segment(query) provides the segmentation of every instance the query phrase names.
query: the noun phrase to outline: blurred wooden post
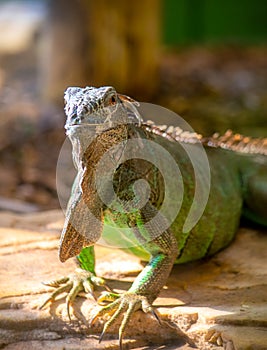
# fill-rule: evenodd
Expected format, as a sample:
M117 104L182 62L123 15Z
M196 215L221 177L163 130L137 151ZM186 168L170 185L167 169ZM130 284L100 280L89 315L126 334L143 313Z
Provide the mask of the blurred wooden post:
M161 14L160 0L138 0L130 3L124 0L115 0L111 2L107 0L57 0L48 2L48 15L44 33L41 66L41 80L42 95L45 99L56 101L61 98L66 86L75 85L92 85L96 86L105 85L114 85L118 91L130 94L141 100L147 99L156 93L159 85L159 74Z
M40 60L40 69L39 80L40 92L45 102L63 102L63 93L67 86L72 85L85 85L87 80L85 75L86 59L84 49L84 39L85 35L83 22L87 19L80 6L80 1L76 0L55 0L48 0L48 11L47 16L41 36L40 41Z

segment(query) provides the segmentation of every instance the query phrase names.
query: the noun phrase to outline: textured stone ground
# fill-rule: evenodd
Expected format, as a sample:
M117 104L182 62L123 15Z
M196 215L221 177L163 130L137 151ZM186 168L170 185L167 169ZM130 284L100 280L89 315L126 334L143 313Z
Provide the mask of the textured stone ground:
M183 332L194 341L198 349L217 350L221 349L234 350L267 350L267 232L263 230L241 228L234 243L228 248L209 260L175 267L160 297L156 300L157 309L163 320L179 327L180 331L165 325L161 326L149 315L137 312L131 321L125 336L125 349L172 349L187 350L193 348L185 342ZM69 261L64 264L60 263L57 256L58 237L63 220L62 212L52 211L21 216L8 213L0 213L0 348L5 350L36 349L76 350L87 349L118 349L117 333L118 325L114 326L101 344L97 342L104 320L98 320L91 330L86 322L95 311L96 305L91 298L78 297L72 312L73 323L69 323L63 297L42 311L37 308L47 298L51 289L42 285L40 281L46 281L72 272L75 266L74 261ZM117 251L97 246L97 273L107 278L111 287L124 291L142 267L138 259Z

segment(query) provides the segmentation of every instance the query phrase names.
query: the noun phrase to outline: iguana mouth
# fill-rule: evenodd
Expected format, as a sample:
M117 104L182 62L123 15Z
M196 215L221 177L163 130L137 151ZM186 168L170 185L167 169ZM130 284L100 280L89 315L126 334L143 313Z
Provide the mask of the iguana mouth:
M81 127L102 125L106 123L110 118L110 111L106 108L104 109L102 108L97 111L87 111L85 108L81 111L79 111L77 106L75 106L76 108L69 113L66 111L67 116L67 120L65 125L65 129Z

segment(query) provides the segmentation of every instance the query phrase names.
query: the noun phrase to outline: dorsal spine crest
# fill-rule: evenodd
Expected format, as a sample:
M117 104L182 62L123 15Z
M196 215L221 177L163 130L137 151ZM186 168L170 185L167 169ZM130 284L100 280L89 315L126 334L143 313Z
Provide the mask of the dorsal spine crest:
M201 143L205 146L216 148L220 148L248 154L258 154L267 155L267 138L253 138L239 134L240 133L234 134L232 130L227 130L222 136L218 133L214 133L211 137L204 137L200 134L193 132L183 130L179 127L170 126L166 125L157 125L152 121L148 120L144 125L148 131L166 138L172 141L190 143L192 144Z

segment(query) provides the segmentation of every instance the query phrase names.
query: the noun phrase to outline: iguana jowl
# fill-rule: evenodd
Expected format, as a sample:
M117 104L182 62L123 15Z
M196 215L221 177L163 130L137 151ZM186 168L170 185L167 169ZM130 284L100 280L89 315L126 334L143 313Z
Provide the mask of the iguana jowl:
M136 103L132 98L118 94L113 87L92 88L67 88L65 93L66 129L73 145L73 156L78 172L73 188L67 211L65 223L61 238L59 255L62 262L75 255L80 267L74 280L67 278L57 282L66 284L54 292L47 302L52 300L63 291L68 291L67 308L81 290L92 291L94 285L105 285L104 280L95 276L95 263L93 246L105 232L105 224L110 224L119 229L106 236L111 243L126 241L125 250L149 262L137 277L128 291L121 295L110 293L100 300L113 300L109 305L102 308L95 317L108 313L113 314L105 325L100 339L118 316L125 312L119 331L120 346L122 347L122 337L130 316L138 309L155 314L151 305L165 284L174 263L181 263L199 259L213 254L229 244L235 235L242 214L259 223L267 226L267 139L253 139L229 132L222 136L216 135L209 138L183 131L177 127L157 126L152 122L144 123L136 108ZM175 220L168 225L168 221L160 211L164 196L164 179L152 160L159 156L151 150L151 162L135 157L135 147L132 158L123 163L119 162L125 147L133 139L137 148L146 147L145 141L149 140L161 146L169 152L180 168L184 192L180 210ZM193 200L194 192L194 171L181 143L190 143L193 151L196 144L200 142L204 147L209 160L211 183L209 198L203 214L197 224L189 232L183 232L182 228ZM117 196L109 198L109 189L101 185L101 178L97 185L97 167L101 159L108 151L110 155L109 160L115 170L113 178L109 180ZM141 197L135 184L139 179L145 179L149 185L150 190L147 202L140 204ZM130 235L121 234L120 228L129 228ZM104 201L99 192L99 185L102 193L107 194ZM101 175L105 178L105 170ZM124 147L116 148L117 144ZM152 218L156 218L151 225Z

